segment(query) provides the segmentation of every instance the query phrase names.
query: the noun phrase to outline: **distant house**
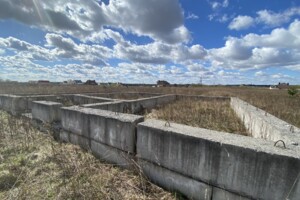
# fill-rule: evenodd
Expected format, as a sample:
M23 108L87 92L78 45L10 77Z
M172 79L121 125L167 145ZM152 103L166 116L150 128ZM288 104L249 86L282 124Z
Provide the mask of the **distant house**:
M74 83L77 84L82 84L84 83L80 80L74 80Z
M94 80L88 80L83 84L88 85L97 85L97 82Z
M37 83L40 84L49 84L51 82L48 80L38 80Z
M166 81L162 80L158 80L157 83L158 88L159 87L163 87L170 86L170 83Z
M283 83L279 82L277 86L277 88L282 89L288 89L289 87L289 83Z

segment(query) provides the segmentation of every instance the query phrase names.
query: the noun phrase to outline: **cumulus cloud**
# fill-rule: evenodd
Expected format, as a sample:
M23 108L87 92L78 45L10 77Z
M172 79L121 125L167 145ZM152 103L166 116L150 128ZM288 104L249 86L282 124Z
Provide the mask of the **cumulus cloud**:
M252 17L246 16L240 16L239 14L239 16L233 19L229 25L228 28L232 30L239 30L246 29L254 25L254 19Z
M13 19L26 24L42 28L49 31L53 31L57 33L65 33L82 39L86 37L90 37L95 31L102 31L104 27L109 26L119 28L125 31L138 35L148 36L156 40L172 43L186 42L190 40L190 34L183 23L184 19L183 12L178 0L170 0L158 1L152 0L148 1L132 0L110 0L108 4L91 0L80 0L76 1L66 0L52 0L46 1L28 0L24 1L16 0L2 0L0 3L0 19Z
M145 45L137 45L130 42L125 42L123 43L119 43L114 46L115 56L121 59L125 59L129 60L133 62L143 63L147 63L164 64L172 62L177 62L191 60L199 60L205 57L207 53L205 49L200 45L196 45L188 46L180 44L176 45L172 45L159 42L150 43Z
M276 12L269 10L261 10L256 13L256 17L246 16L240 16L240 15L234 18L229 25L228 28L232 30L238 30L247 29L252 26L256 24L261 24L272 28L273 27L278 27L286 23L290 22L293 16L299 16L300 14L300 7L294 7L281 12Z
M224 47L209 50L209 59L213 60L212 65L216 67L221 66L230 69L259 69L271 67L287 67L298 66L300 62L300 38L299 34L300 28L300 21L296 20L290 24L289 28L285 29L281 28L275 29L269 34L264 34L260 35L256 34L249 34L243 37L239 38L233 37L229 37L226 42Z
M292 16L299 15L300 15L300 7L293 7L295 8L291 8L282 12L278 12L278 13L268 10L261 10L257 12L257 16L258 15L256 19L258 23L260 23L273 27L279 26L290 21Z
M227 40L224 47L217 49L211 49L210 51L214 56L219 58L221 59L240 60L245 60L249 59L252 55L252 48L248 46L247 46L242 42L238 39L232 37Z

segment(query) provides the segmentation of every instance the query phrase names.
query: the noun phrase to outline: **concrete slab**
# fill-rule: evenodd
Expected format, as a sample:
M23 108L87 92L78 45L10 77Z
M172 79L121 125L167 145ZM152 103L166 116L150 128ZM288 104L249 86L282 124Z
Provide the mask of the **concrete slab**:
M237 194L232 193L225 190L219 188L213 187L212 198L212 200L250 200L249 198L243 197Z
M60 121L61 119L61 109L62 105L61 103L46 101L35 101L33 102L32 103L32 115L33 119L37 119L40 120L45 123L52 123L56 121Z
M261 138L273 141L283 140L286 145L300 145L300 129L284 121L279 119L272 115L264 111L249 104L248 103L237 98L231 98L231 106L236 113L241 119L246 127L253 137L257 138Z
M86 138L76 134L69 133L69 140L70 140L69 142L75 145L79 145L82 148L86 150L90 150L91 148L90 144L90 140Z
M93 140L112 146L121 150L130 152L135 154L136 138L136 127L138 123L143 121L145 117L135 115L119 113L115 113L110 111L100 110L94 109L92 112L90 109L89 118L89 124L90 136Z
M61 142L64 142L69 143L70 141L69 133L70 135L70 133L66 131L62 130L61 129L59 138Z
M131 167L133 163L132 160L134 160L134 156L133 156L130 154L125 152L101 143L93 141L91 141L91 150L93 154L97 157L102 160L104 160L110 163L118 165L122 167L129 168Z
M162 105L169 103L176 100L176 95L164 95L160 96L153 97L147 98L145 98L134 100L114 101L116 102L103 103L95 104L83 105L83 107L100 109L107 110L115 112L127 113L136 114L141 112L145 109L151 109L156 107Z
M89 109L82 108L77 106L73 106L69 107L62 107L61 110L61 118L62 128L67 131L73 133L89 138L89 119L87 114L89 113Z
M152 163L139 159L138 162L142 170L146 177L147 177L154 183L170 191L175 191L179 192L184 195L189 199L200 200L211 200L212 194L212 186L200 182L182 175L178 173L174 172L162 167Z
M85 95L79 94L75 94L77 95L73 95L73 103L77 105L88 104L97 103L108 102L112 102L113 100L113 99L97 97Z
M288 194L290 199L297 199L300 195L300 185L299 181L300 167L300 153L298 149L286 149L274 147L274 143L269 141L243 136L197 128L171 123L171 127L165 126L165 121L153 120L146 120L145 122L138 124L137 145L137 156L143 159L157 164L176 172L202 182L210 183L215 186L248 197L256 199L285 199Z

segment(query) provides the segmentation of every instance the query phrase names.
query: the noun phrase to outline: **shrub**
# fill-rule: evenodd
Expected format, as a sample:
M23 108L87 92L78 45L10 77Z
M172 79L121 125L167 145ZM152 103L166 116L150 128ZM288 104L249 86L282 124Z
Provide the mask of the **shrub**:
M292 88L288 89L288 94L291 96L295 96L298 92L299 91L295 88Z

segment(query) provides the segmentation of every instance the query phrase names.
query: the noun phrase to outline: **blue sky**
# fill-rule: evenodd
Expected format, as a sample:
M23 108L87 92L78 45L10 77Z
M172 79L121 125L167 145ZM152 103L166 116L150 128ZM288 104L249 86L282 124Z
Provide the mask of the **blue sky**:
M66 0L0 0L0 79L4 80L8 79L22 81L46 79L53 81L62 81L70 79L94 79L100 82L154 83L158 80L166 80L172 83L199 83L201 78L204 84L276 84L280 82L287 82L300 85L300 2L296 0L167 0L80 0L76 1Z

